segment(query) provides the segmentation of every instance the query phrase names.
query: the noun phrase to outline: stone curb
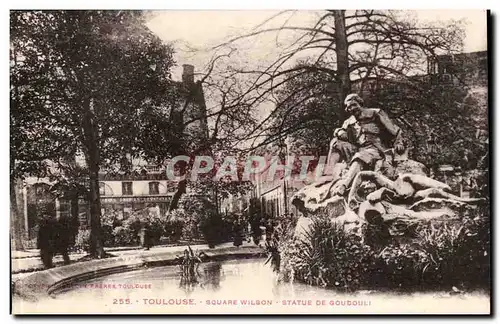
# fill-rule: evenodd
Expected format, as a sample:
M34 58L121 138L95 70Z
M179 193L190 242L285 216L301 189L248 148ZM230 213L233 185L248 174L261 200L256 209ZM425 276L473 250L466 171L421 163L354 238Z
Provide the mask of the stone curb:
M105 252L116 252L129 251L144 250L144 247L140 246L123 246L121 247L116 247L104 248ZM155 245L154 248L174 247L178 247L187 246L189 242L189 244L196 245L201 245L206 243L204 241L188 242L178 244L171 244ZM22 259L39 258L41 253L37 252L29 252L28 251L29 255L17 256L11 256L12 260ZM85 252L71 252L70 257L73 255L85 255Z
M126 256L81 262L69 265L36 272L18 280L12 288L13 294L26 300L35 301L48 297L69 286L78 282L112 274L136 270L145 267L164 266L176 264L175 258L183 253L179 251L173 252L160 252L155 254ZM240 259L262 257L266 255L261 247L231 247L216 249L203 248L195 250L195 253L202 251L206 253L210 260L219 261L233 259Z

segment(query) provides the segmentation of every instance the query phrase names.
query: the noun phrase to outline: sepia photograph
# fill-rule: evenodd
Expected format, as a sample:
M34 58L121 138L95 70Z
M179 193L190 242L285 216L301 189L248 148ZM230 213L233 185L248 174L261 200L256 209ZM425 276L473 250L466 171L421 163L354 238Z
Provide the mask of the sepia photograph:
M234 315L254 314L271 315L492 315L490 134L491 74L492 58L488 50L492 14L487 9L377 10L373 9L273 10L9 10L10 257L11 315L51 314Z

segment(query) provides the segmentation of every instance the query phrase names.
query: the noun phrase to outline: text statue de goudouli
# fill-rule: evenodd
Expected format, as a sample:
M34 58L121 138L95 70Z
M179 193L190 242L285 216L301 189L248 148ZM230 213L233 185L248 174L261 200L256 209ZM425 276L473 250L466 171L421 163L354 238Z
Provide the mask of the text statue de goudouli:
M329 151L328 168L333 171L336 165L341 166L341 161L346 166L338 176L317 182L303 188L294 195L292 202L304 216L299 219L296 232L300 233L307 229L313 218L326 216L336 223L343 224L346 228L355 229L365 222L377 222L399 218L412 223L416 221L434 219L450 219L460 217L458 211L466 207L473 207L484 199L472 199L459 197L451 193L451 189L448 185L427 176L427 168L421 163L408 159L402 131L382 109L364 107L362 98L356 94L349 94L344 101L345 109L351 116L334 132Z

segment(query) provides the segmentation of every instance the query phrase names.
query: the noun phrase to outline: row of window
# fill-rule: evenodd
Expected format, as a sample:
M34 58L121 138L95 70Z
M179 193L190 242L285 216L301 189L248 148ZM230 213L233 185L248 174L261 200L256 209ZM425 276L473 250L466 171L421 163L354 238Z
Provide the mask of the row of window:
M122 182L122 195L132 195L134 194L133 189L133 185L131 181L124 181L126 182ZM158 195L159 193L159 182L149 182L149 194L152 195ZM111 192L107 191L107 189L105 183L101 182L99 185L100 195L108 195L112 194Z

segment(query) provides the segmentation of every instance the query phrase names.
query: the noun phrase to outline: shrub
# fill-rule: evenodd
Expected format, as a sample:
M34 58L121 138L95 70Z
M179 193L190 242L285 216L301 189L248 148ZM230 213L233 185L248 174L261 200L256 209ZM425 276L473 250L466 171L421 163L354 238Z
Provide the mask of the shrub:
M309 284L333 288L345 291L351 291L361 289L376 289L381 290L390 289L409 290L450 289L455 286L461 289L488 289L490 284L490 224L487 209L481 208L476 211L476 218L465 218L460 222L422 223L415 229L416 237L405 243L395 240L386 241L386 245L376 244L370 246L358 236L346 233L341 227L333 224L327 219L317 218L302 239L292 238L289 230L281 230L280 237L268 246L268 250L274 258L283 280L298 280Z
M179 203L179 208L172 212L171 219L182 220L182 238L189 241L203 239L212 247L221 242L228 240L232 231L232 223L223 219L216 209L213 203L204 197L196 196L183 196Z
M150 243L154 245L159 244L161 237L165 234L165 230L166 224L165 217L161 217L159 214L153 213L148 213L146 218L144 224L148 230L148 234Z
M80 251L90 252L90 230L86 229L84 230L80 229L77 234L75 240L75 248Z
M211 212L211 213L207 215L201 220L200 225L201 230L208 245L212 248L216 245L222 243L223 239L223 227L224 223L219 213L215 212Z
M331 223L328 219L316 219L303 239L294 239L291 244L285 258L287 260L289 269L293 269L293 277L298 280L313 285L317 285L327 287L334 287L343 290L355 290L361 288L366 280L367 274L370 271L369 266L373 253L372 249L367 245L362 244L360 237L354 235L348 234L340 227Z
M167 221L165 222L164 229L164 235L172 242L177 242L181 239L185 223L182 219L178 218L172 218L172 217Z
M138 233L129 227L127 226L119 226L115 228L114 228L112 233L114 237L114 242L119 246L125 246L138 244Z
M398 244L390 244L381 251L373 255L370 264L370 270L365 281L365 288L372 289L376 288L383 290L388 289L410 290L425 289L425 281L422 275L425 273L427 263L429 258L427 254L416 246L408 244L396 245Z
M171 217L173 218L182 220L184 224L182 234L182 238L188 241L202 239L201 227L202 223L214 207L206 198L195 196L190 196L184 195L179 202L179 207L173 211Z
M116 227L113 231L114 240L116 245L134 245L139 243L139 238L140 232L143 228L147 228L149 244L158 244L160 238L164 233L165 222L163 218L154 213L150 213L148 209L144 209L142 210L137 210L130 214L129 217L122 222L121 226Z
M233 245L236 246L241 246L243 243L245 226L244 222L241 220L236 220L232 223L232 227ZM228 225L227 222L223 226L227 228L229 224ZM226 236L229 237L229 233L226 233Z
M420 236L422 250L426 253L428 257L425 264L426 268L424 275L425 283L444 286L459 285L470 287L488 289L490 282L490 223L488 217L477 217L472 219L466 218L462 224L456 224L437 226L431 226L422 230Z
M116 246L115 240L115 236L113 234L113 229L117 227L122 225L121 221L118 217L118 212L114 210L107 209L101 216L101 225L102 237L104 246Z
M146 216L144 211L140 210L138 210L133 212L122 222L122 226L129 229L132 232L137 235L143 226L147 221L147 216Z

